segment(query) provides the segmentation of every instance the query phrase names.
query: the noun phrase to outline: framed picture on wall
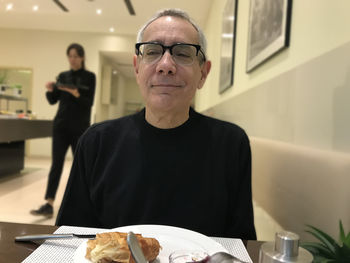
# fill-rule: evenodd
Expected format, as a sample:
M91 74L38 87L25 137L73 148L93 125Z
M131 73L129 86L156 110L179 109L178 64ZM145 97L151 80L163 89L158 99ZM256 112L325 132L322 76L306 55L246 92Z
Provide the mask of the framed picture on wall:
M292 0L251 0L250 5L248 36L247 61L246 70L249 72L268 59L279 51L289 46L290 29Z
M237 10L238 4L238 0L227 0L224 10L223 15L222 27L221 42L221 49L220 70L220 74L219 93L222 93L233 85L234 77L234 62L236 31Z

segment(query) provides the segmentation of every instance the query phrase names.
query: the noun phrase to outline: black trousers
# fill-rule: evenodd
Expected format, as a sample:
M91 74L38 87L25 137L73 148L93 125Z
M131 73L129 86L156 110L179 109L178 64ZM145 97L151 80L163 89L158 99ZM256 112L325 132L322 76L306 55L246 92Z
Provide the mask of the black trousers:
M82 133L76 134L61 130L58 130L54 128L53 132L52 145L52 161L51 168L49 173L47 186L46 190L45 199L55 199L56 194L61 176L64 164L65 156L70 145L73 155L74 155L78 140L81 134Z

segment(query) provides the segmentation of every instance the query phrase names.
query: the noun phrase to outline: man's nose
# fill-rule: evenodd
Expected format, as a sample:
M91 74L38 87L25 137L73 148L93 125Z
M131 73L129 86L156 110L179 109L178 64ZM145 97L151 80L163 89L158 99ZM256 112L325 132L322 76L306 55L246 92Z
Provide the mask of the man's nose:
M157 64L157 72L164 74L175 74L176 72L176 64L169 50L166 50L162 57L160 59Z

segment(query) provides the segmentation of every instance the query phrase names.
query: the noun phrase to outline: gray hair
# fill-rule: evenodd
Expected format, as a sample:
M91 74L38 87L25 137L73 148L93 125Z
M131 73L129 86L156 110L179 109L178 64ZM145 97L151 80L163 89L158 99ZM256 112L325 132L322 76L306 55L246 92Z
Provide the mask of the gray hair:
M169 16L176 17L183 19L191 23L198 33L199 43L201 47L202 52L206 55L207 42L204 34L200 27L194 22L186 12L180 9L165 9L159 11L149 20L142 26L137 35L137 40L136 38L137 43L142 42L145 29L154 21L161 17L165 16Z

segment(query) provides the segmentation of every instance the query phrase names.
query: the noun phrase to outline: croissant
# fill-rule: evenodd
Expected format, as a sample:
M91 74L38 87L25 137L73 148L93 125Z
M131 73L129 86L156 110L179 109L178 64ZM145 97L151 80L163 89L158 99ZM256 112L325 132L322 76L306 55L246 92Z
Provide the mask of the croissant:
M85 257L89 260L94 263L134 263L134 261L130 251L126 240L127 236L127 233L117 232L107 232L107 233L96 234L96 239L87 241L87 248ZM135 234L138 240L142 250L148 262L155 259L158 255L161 248L159 243L156 239L152 238L146 238L139 234Z

